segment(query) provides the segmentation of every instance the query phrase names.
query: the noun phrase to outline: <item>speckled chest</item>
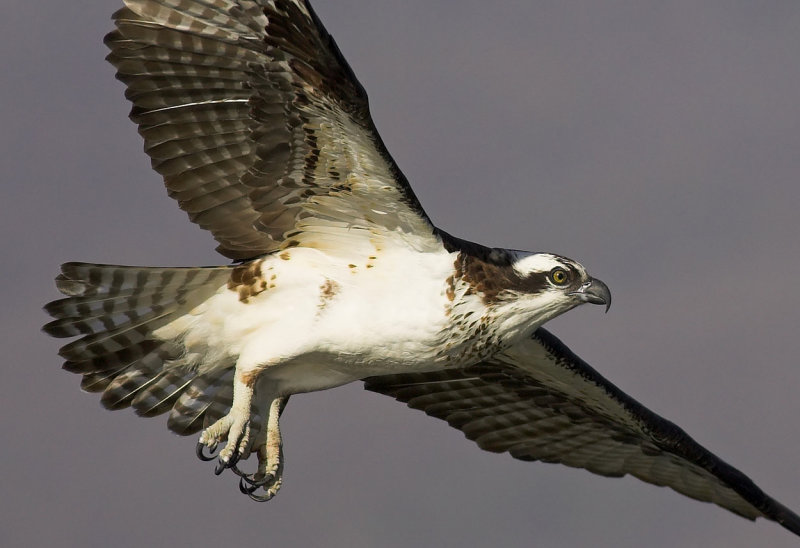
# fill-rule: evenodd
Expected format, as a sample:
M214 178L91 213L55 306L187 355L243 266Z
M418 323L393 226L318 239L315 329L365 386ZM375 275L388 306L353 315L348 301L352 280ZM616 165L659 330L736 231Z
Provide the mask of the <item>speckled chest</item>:
M439 361L446 367L460 367L467 366L488 358L500 351L506 346L501 335L495 328L495 314L490 305L486 304L482 294L476 290L475 285L464 279L457 270L446 281L448 302L445 312L447 320L445 341L441 349Z

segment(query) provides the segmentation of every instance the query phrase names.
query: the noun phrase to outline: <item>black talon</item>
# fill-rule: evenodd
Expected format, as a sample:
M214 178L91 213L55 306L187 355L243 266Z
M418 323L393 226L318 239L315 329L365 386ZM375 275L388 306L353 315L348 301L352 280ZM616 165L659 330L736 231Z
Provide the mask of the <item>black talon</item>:
M239 469L236 462L230 466L231 471L241 478L243 478L246 482L251 484L255 481L257 481L253 479L256 474L248 474Z
M240 479L239 486L240 492L249 496L253 494L260 486L252 484L244 475Z
M218 476L224 471L227 466L225 462L220 459L217 463L214 470L214 474Z
M255 495L251 493L247 493L248 497L252 500L258 502L266 502L270 500L274 497L274 493L269 493L265 495Z
M239 460L241 455L237 450L231 457L228 462L223 461L220 457L214 471L215 475L219 475L226 469L233 469L238 476L243 474L236 468L236 464Z
M215 459L214 451L216 450L217 444L214 444L210 449L204 444L198 442L196 446L196 454L199 459L203 461L210 461ZM209 453L207 456L204 450L209 449Z
M240 476L240 490L246 494L250 494L259 488L274 483L276 477L272 474L268 474L260 479L256 479L254 474L250 475L244 475Z

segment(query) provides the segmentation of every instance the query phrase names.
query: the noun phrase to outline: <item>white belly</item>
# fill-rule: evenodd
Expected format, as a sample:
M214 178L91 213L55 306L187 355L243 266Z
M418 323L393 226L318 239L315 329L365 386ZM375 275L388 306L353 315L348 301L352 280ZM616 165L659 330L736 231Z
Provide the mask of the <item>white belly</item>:
M188 356L195 356L199 369L207 371L236 365L239 374L255 371L281 393L305 392L329 388L372 375L437 369L436 355L448 334L448 277L452 274L454 257L443 250L439 253L420 253L407 250L383 253L378 259L355 265L313 249L295 248L285 254L268 257L261 266L261 277L267 285L253 285L261 291L243 300L239 292L223 287L208 301L180 319L158 330L158 337L182 340Z

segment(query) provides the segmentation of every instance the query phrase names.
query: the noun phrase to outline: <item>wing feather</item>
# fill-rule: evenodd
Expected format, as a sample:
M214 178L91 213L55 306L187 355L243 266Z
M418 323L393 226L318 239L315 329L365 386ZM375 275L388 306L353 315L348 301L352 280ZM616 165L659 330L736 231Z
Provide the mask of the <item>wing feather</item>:
M235 259L252 258L291 245L304 245L349 253L375 239L377 233L413 241L415 246L439 245L438 236L402 174L386 150L372 122L366 94L334 42L306 1L266 0L125 0L126 7L114 14L116 29L106 37L110 62L117 68L117 77L127 85L126 96L133 104L131 119L138 124L154 169L163 176L168 192L200 227L210 230L222 254ZM381 230L352 231L352 224ZM331 229L343 233L339 238L330 238Z
M747 518L765 517L779 523L796 534L800 534L800 517L766 494L746 476L708 451L677 426L649 410L617 388L572 352L549 332L539 329L531 338L489 361L464 369L455 369L426 373L389 375L365 379L365 389L388 395L446 421L484 449L495 452L508 452L516 459L559 463L609 477L632 475L646 482L667 487L697 500L711 502Z

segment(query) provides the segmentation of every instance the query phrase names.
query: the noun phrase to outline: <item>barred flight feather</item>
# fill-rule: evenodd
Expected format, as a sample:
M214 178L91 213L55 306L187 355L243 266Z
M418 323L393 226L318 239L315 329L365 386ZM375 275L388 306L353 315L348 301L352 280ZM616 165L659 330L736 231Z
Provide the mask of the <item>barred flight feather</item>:
M138 416L149 417L156 416L170 410L181 394L196 378L196 374L191 372L177 371L165 371L155 382L145 390L135 396L131 403Z
M433 228L406 181L382 144L370 119L366 94L336 45L308 4L259 0L220 2L181 0L126 0L126 6L114 15L117 29L107 35L108 59L117 69L117 77L127 85L126 95L133 104L130 117L138 125L154 167L164 178L168 191L193 222L211 231L220 244L218 251L233 259L248 259L280 249L286 233L294 231L306 220L294 240L325 249L340 249L340 241L311 234L315 218L348 219L373 209L372 203L395 203L391 219L381 219L377 226L393 226L386 236L434 241ZM335 187L352 176L365 182L358 191L341 194ZM330 196L331 200L313 201Z
M233 395L233 379L234 371L230 369L216 375L197 375L183 391L171 409L167 424L169 429L181 435L189 435L197 432L227 413L230 407Z
M446 421L483 449L494 452L507 452L517 459L558 463L617 478L629 474L655 485L666 486L697 500L713 502L749 519L764 515L774 502L761 492L751 493L755 488L749 479L702 448L680 429L649 411L617 389L546 331L539 329L533 338L506 355L500 355L489 362L466 368L427 373L391 375L366 379L365 388L388 395Z
M57 280L57 287L69 297L48 303L44 308L55 320L43 327L46 332L57 337L83 336L61 348L60 353L66 359L64 370L83 375L81 387L90 392L102 392L101 403L110 410L132 406L141 416L155 416L171 410L169 425L175 432L187 434L197 432L209 415L218 418L227 413L232 397L232 367L200 376L181 361L183 350L180 342L155 339L154 330L188 312L226 284L233 267L167 268L130 267L81 263L65 263ZM207 394L197 393L209 389Z
M153 367L180 354L180 349L171 343L149 339L137 345L131 346L116 352L110 352L99 357L81 357L77 360L65 362L63 368L67 371L81 374L96 373L125 367L138 362L153 362Z

